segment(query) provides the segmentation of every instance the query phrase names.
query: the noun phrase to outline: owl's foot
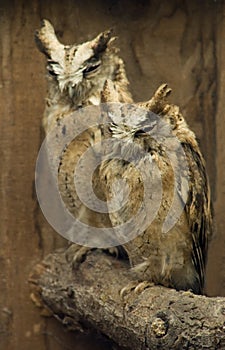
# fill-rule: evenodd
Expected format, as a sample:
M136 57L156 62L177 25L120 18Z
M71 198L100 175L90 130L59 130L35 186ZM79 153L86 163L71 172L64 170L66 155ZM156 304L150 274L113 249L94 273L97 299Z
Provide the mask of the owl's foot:
M141 293L146 289L151 287L154 286L154 283L147 281L137 282L139 281L133 281L129 283L127 283L129 284L120 290L120 296L123 298L127 295L134 291L135 294L139 294Z
M125 250L122 246L114 246L116 247L112 247L105 249L103 249L104 252L113 256L117 259L123 259L128 260L128 256Z
M66 258L68 262L72 264L72 268L75 269L77 269L82 262L84 262L87 256L87 255L93 248L82 246L75 244L73 244L67 249L66 254Z
M81 263L85 261L87 256L91 251L96 250L96 248L94 248L83 246L78 245L74 243L67 249L66 254L66 258L68 262L72 264L72 269L77 269ZM101 251L102 251L115 257L115 258L128 259L127 254L123 247L121 246L116 246L118 247L113 247L105 249L101 249Z

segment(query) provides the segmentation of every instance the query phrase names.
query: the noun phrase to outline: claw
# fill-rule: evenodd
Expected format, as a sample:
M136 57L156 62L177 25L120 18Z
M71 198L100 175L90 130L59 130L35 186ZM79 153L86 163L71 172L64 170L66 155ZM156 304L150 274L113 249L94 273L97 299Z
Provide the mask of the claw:
M110 248L104 249L104 253L105 252L113 256L117 259L119 259L119 258L127 260L128 258L127 254L125 250L122 246L114 246L116 247L112 247Z
M120 290L120 293L119 293L122 298L126 297L125 296L133 291L134 291L135 294L139 294L143 292L146 288L149 288L154 286L154 283L147 281L137 282L139 281L134 281L132 282L131 282L126 286Z
M66 258L68 262L72 263L72 267L73 269L77 269L82 262L84 262L88 253L88 252L92 250L92 248L84 246L80 246L76 244L73 244L67 249L66 254Z
M88 253L93 249L87 247L83 247L79 249L75 254L72 260L72 265L73 269L77 269L81 263L85 261Z
M121 289L119 293L121 297L122 298L123 298L128 294L132 292L136 288L138 283L137 281L133 281L133 282L128 283L126 286Z
M142 282L141 282L135 287L134 292L138 294L142 293L145 289L149 288L154 286L154 283L148 281L144 281Z

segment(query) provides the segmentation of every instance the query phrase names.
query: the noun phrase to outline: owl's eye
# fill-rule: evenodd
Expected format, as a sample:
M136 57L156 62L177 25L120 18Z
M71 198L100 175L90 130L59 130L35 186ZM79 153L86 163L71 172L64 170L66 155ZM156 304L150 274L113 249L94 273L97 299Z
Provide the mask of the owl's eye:
M138 130L135 132L134 137L145 136L154 128L155 124L150 124L152 125L147 125L143 127L144 128Z
M83 70L83 74L84 76L88 76L96 72L96 70L97 72L100 66L100 63L96 63L96 64L89 65L88 67Z
M151 129L152 131L155 126L155 123L150 124L152 125L146 125L143 129L144 132L147 133L151 131Z
M134 137L138 137L142 136L146 134L144 130L140 129L141 130L137 130L134 134Z

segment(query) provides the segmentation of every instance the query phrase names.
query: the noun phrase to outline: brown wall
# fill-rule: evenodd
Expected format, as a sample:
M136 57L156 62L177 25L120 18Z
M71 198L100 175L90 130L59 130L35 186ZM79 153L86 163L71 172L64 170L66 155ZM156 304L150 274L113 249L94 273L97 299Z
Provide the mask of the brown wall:
M225 125L224 121L225 111L224 99L225 93L225 4L221 1L146 1L92 0L40 1L0 1L0 145L1 162L0 185L0 267L0 349L32 350L88 349L88 345L81 344L73 334L67 334L56 321L42 318L29 299L28 276L33 266L49 252L66 243L51 229L43 217L38 207L34 191L34 170L36 158L41 141L40 125L43 111L45 94L44 59L35 46L33 38L35 29L39 27L41 18L47 18L52 21L63 43L79 42L86 40L104 29L113 27L119 37L118 44L121 49L121 54L126 63L128 75L135 100L146 100L161 82L168 82L173 90L172 101L180 105L189 123L199 137L202 150L206 159L213 193L216 220L215 237L211 244L209 256L207 276L207 290L209 295L225 295L225 236L223 232L225 221L224 207L225 203Z

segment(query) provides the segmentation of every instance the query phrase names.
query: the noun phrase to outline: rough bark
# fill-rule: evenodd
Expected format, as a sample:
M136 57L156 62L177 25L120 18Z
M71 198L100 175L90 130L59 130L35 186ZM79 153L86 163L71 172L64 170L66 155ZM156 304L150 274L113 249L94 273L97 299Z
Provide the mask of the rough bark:
M94 329L101 332L124 348L137 350L150 349L225 349L225 299L220 297L214 298L209 298L205 296L197 296L189 292L180 292L160 286L154 286L146 289L140 293L131 292L122 299L118 292L132 280L129 274L129 267L125 262L117 260L100 252L96 251L89 254L84 262L74 272L65 259L65 254L61 252L49 255L41 264L37 265L30 279L32 286L31 297L39 307L45 307L69 329Z

